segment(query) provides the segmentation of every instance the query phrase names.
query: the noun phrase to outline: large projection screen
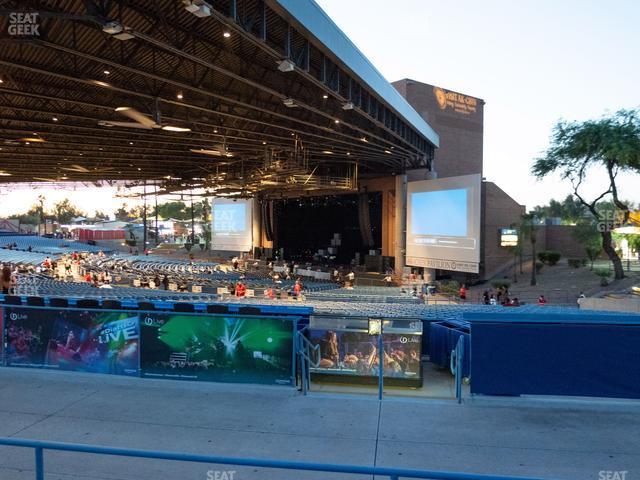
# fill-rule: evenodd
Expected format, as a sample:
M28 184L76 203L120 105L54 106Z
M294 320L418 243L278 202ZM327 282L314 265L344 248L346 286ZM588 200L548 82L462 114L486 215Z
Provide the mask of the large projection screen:
M411 182L408 183L407 200L406 265L465 272L478 273L480 258L481 192L481 174Z
M212 234L211 249L214 250L247 252L251 250L252 246L252 221L253 199L239 199L217 198L213 197L212 202Z

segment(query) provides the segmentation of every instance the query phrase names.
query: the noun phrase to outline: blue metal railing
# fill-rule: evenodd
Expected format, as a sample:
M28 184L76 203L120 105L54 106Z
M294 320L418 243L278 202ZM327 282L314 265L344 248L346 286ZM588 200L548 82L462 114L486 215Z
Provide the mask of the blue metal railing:
M302 471L316 471L330 473L359 474L387 477L391 480L398 480L402 478L407 478L437 480L542 480L538 478L490 475L454 472L444 472L394 468L298 462L245 458L236 458L173 452L118 448L55 442L8 438L0 438L0 445L16 447L33 448L35 452L35 480L44 480L44 451L48 450L107 455L112 456L140 458L223 465L241 466Z

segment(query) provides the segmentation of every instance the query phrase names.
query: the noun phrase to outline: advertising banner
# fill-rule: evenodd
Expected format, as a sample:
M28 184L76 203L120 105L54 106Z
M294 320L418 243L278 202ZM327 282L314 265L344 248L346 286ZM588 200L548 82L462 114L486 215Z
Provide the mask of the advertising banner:
M293 380L293 337L295 320L275 317L207 316L160 313L148 313L141 317L142 348L141 353L141 371L143 377L246 383L257 383L291 385Z
M4 309L6 354L6 365L39 368L44 368L135 376L139 375L139 321L137 313L119 312L88 311L65 309L58 310L12 307Z

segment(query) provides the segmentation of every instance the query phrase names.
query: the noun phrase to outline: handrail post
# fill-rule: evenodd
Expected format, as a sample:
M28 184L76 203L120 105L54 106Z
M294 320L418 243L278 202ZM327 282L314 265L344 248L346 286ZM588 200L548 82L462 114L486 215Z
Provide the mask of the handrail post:
M455 370L456 393L456 397L458 404L462 404L462 383L464 352L464 337L465 336L461 335L458 340L455 350L456 363Z
M378 389L378 400L382 402L383 396L383 377L384 369L383 365L384 359L383 347L382 334L382 329L378 335L378 352L379 356Z
M44 475L43 452L43 448L39 447L35 447L35 466L36 480L44 480Z

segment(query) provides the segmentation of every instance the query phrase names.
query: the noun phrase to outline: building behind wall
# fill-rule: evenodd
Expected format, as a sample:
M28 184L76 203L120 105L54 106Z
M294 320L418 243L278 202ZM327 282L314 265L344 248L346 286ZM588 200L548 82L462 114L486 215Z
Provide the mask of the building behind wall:
M468 95L409 79L403 79L392 84L406 99L417 112L433 127L440 137L440 147L435 151L433 168L439 178L473 174L483 174L483 144L484 100ZM494 183L483 181L482 190L481 257L480 278L488 278L506 269L513 261L513 254L508 250L499 246L499 229L519 224L525 207L509 196Z

